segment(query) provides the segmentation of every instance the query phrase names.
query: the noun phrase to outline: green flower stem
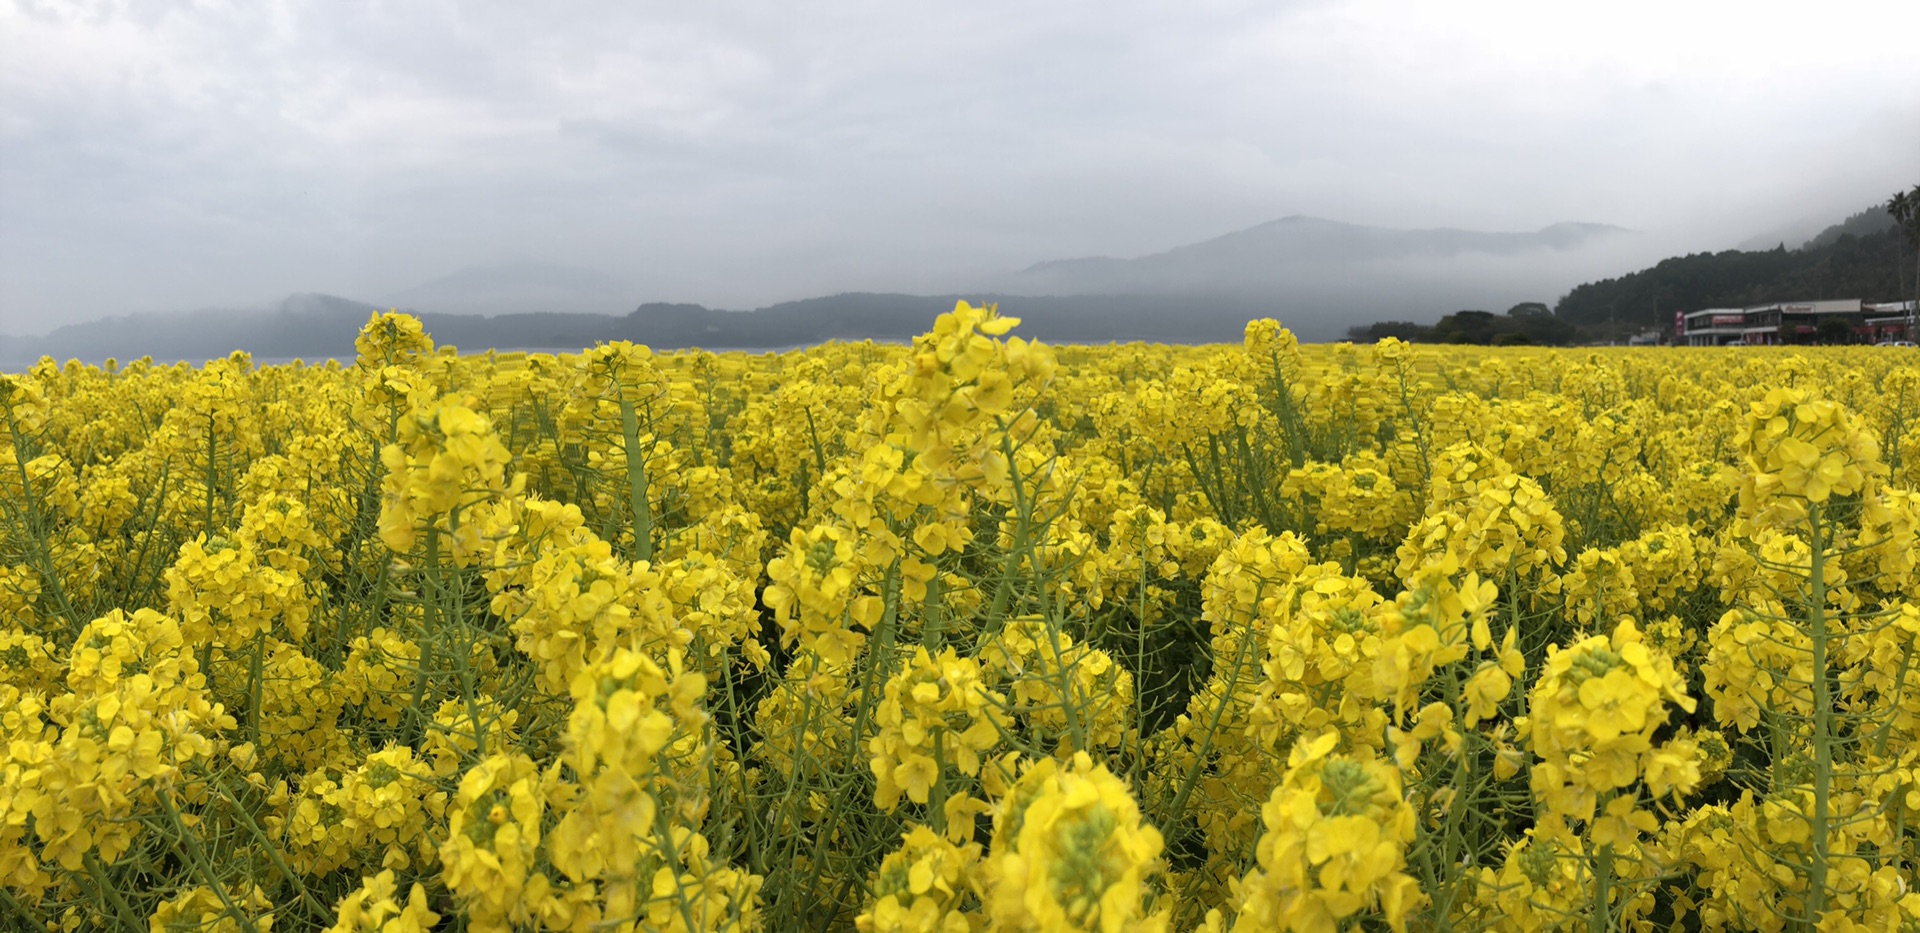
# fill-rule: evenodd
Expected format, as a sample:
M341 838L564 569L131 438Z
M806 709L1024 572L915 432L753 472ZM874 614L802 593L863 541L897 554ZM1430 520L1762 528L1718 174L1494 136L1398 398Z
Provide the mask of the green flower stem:
M634 538L632 561L652 561L652 516L647 495L648 483L644 457L640 449L638 418L632 402L624 398L619 401L629 489L629 502Z

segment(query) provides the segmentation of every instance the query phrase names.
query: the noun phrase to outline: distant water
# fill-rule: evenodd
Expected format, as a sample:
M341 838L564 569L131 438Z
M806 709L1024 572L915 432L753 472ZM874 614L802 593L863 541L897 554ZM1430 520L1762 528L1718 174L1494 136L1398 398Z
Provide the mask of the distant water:
M817 342L769 347L707 347L680 349L657 349L662 354L688 352L698 349L714 353L744 353L750 355L780 354L819 345ZM312 367L323 367L331 360L337 360L342 366L351 365L353 359L330 356L256 356L252 358L256 366L285 366L298 361ZM517 352L554 355L578 353L590 347L511 347L507 348L494 348L494 352L507 353ZM0 355L0 372L19 372L28 369L38 361L37 357L30 358ZM209 359L173 359L155 358L155 364L164 366L183 361L197 367L205 364ZM103 365L106 357L80 358L83 363ZM461 347L461 355L478 355L489 351L483 350L476 351ZM876 340L875 343L905 345L908 341ZM117 358L123 367L130 358Z
M682 349L655 349L657 353L665 354L695 352L696 349L718 354L729 353L744 353L750 355L778 354L804 349L818 344L796 344L771 348L744 348L706 347ZM492 348L490 352L561 355L566 354L576 354L591 347L514 347L510 348ZM286 365L299 361L311 366L324 366L332 357L313 358L288 356L282 357L269 357L255 356L254 361L257 366L269 366ZM473 351L460 347L461 356L475 356L484 354L490 350ZM353 364L352 358L338 360L344 366Z

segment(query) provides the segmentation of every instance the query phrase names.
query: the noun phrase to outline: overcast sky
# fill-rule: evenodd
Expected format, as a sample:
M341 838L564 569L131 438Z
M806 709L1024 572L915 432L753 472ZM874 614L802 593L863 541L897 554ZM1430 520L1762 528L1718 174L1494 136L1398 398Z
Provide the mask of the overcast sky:
M473 264L512 260L590 266L630 284L634 297L740 307L843 290L951 290L1046 258L1149 253L1297 212L1380 226L1524 230L1573 219L1631 226L1684 249L1720 249L1769 230L1834 220L1920 180L1920 2L1325 2L607 3L351 2L47 3L0 0L0 332L28 333L111 312L266 304L299 290L375 301Z

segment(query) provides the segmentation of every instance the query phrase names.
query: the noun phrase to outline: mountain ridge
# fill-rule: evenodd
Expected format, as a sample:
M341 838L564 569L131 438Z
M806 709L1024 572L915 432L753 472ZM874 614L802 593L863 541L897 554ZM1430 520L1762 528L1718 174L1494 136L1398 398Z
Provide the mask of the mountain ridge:
M1305 341L1337 339L1354 323L1381 316L1432 319L1460 307L1503 306L1558 292L1580 277L1542 258L1577 255L1586 267L1599 261L1582 247L1631 232L1605 224L1563 222L1528 233L1491 233L1453 228L1393 230L1297 214L1132 260L1096 256L1036 263L1031 270L1097 270L1070 288L1032 288L1033 280L988 282L974 291L919 294L848 291L734 312L686 303L632 301L614 294L614 277L582 267L520 261L469 266L373 302L319 293L296 293L267 308L120 316L66 325L40 337L0 338L0 365L23 365L46 355L61 359L140 358L204 360L241 348L264 358L351 356L351 338L368 314L395 306L418 315L438 341L468 348L582 347L600 340L633 339L659 347L781 348L835 339L903 340L922 332L958 299L1001 303L1007 312L1025 318L1022 334L1056 342L1099 343L1135 339L1182 343L1237 341L1247 319L1278 317ZM1154 276L1155 263L1171 263L1178 274ZM592 295L598 303L586 311L571 299Z
M1584 282L1568 291L1554 306L1555 315L1578 326L1614 322L1633 326L1671 326L1671 313L1714 307L1743 307L1764 302L1859 298L1871 302L1906 300L1912 296L1911 254L1885 204L1875 204L1823 228L1797 249L1780 244L1769 249L1702 252L1672 256L1630 272Z
M1080 294L1117 291L1193 289L1253 289L1283 285L1306 267L1379 263L1414 258L1443 258L1471 254L1506 258L1541 249L1566 252L1633 231L1612 225L1588 222L1560 222L1529 232L1488 232L1449 227L1406 229L1367 226L1308 215L1295 214L1202 240L1135 257L1092 256L1035 262L998 284L1015 294Z
M1209 296L1096 296L1040 297L849 292L776 304L748 311L717 310L691 303L647 302L624 315L530 312L486 316L415 312L437 344L469 349L581 349L603 341L632 340L660 349L781 350L832 340L906 341L928 329L937 315L952 309L956 300L1001 304L1006 313L1023 318L1020 335L1056 343L1102 343L1138 340L1177 343L1236 341L1247 320L1271 313L1264 305ZM298 293L268 311L203 310L190 312L137 314L66 325L42 337L0 341L0 369L29 366L42 357L99 363L109 358L199 362L242 350L262 359L353 359L353 338L369 316L388 308L323 293Z

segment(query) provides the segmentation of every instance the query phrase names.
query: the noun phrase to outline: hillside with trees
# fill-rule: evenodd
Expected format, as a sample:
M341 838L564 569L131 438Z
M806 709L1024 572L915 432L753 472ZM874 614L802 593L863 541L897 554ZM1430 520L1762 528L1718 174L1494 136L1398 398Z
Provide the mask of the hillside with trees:
M1875 303L1914 299L1920 274L1920 185L1911 191L1852 215L1790 250L1784 243L1770 250L1732 250L1673 257L1644 270L1576 286L1551 309L1540 303L1521 303L1502 316L1483 310L1460 310L1432 324L1386 321L1350 328L1348 338L1365 342L1393 336L1407 341L1485 345L1559 345L1614 339L1652 327L1669 327L1674 312L1719 307L1745 307L1769 302L1856 298Z
M1829 245L1835 242L1843 235L1849 234L1863 237L1896 229L1898 223L1886 205L1876 205L1851 216L1838 224L1832 225L1803 244L1802 250Z
M1701 253L1666 259L1652 267L1619 277L1580 285L1559 300L1554 310L1559 319L1576 325L1605 327L1611 321L1632 329L1671 324L1673 311L1746 306L1768 302L1858 298L1873 302L1901 300L1912 295L1912 255L1884 205L1858 214L1818 235L1801 248Z

